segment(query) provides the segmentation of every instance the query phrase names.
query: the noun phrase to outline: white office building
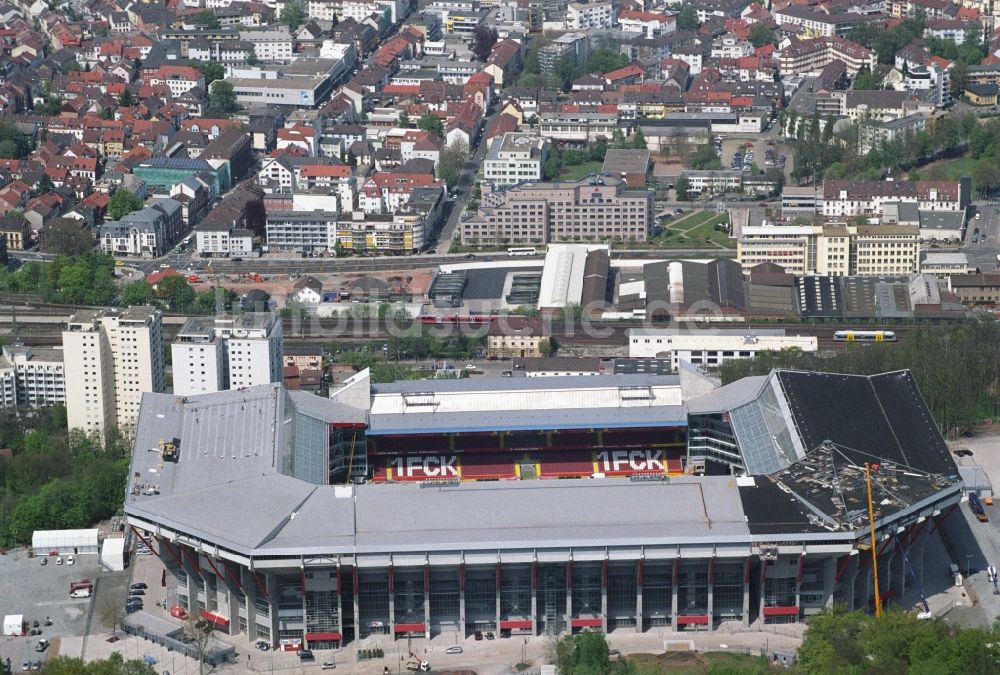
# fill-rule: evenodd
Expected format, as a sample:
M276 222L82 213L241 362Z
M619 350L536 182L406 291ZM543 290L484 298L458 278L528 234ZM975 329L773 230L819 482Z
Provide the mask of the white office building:
M634 329L629 331L629 356L635 358L669 358L675 372L681 361L708 368L716 368L726 361L739 358L753 358L761 351L779 351L783 349L794 348L807 352L817 352L818 342L815 336L786 335L784 329L756 329L751 332L743 329L728 329L688 331L682 332L677 329Z
M63 352L68 355L64 368L68 426L100 434L115 426L126 432L134 425L142 395L147 392L161 392L165 390L162 321L161 312L153 307L143 306L119 310L81 310L71 317L63 334Z
M185 322L171 346L173 370L173 389L175 394L186 396L264 384L281 382L283 373L282 332L280 319L271 313L248 313L240 316L223 316L212 319L204 318L192 318Z
M533 134L513 133L505 133L501 137L493 139L484 162L484 179L492 183L493 187L497 189L528 181L542 181L543 169L547 156L548 141Z

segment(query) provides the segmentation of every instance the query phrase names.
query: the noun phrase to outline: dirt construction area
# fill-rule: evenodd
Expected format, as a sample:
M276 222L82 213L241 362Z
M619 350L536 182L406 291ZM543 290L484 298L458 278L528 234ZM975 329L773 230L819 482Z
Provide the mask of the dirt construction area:
M395 293L409 294L416 298L425 295L433 278L433 273L421 271L400 272L347 273L339 274L310 274L322 284L323 292L349 292L360 285L367 286L381 286ZM251 275L216 274L198 275L198 281L192 283L193 288L198 292L208 291L218 285L228 289L239 295L255 290L262 290L279 301L279 305L284 305L283 299L294 293L294 285L303 277L296 275L281 274L275 275L263 275L260 281L255 281Z

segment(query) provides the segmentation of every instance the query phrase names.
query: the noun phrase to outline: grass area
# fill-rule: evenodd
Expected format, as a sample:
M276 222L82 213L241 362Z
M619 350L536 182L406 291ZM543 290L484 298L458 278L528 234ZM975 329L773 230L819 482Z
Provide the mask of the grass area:
M559 175L559 179L564 180L579 180L586 177L592 173L600 173L603 167L603 163L599 161L591 161L576 165L570 165L562 167Z
M710 211L696 211L675 221L664 221L662 232L651 240L651 245L673 248L703 248L715 245L725 249L731 249L735 246L726 232L715 229L717 225L728 223L728 215Z
M673 652L665 654L632 654L627 657L629 662L635 665L637 672L643 675L707 675L714 666L723 672L755 674L768 672L769 664L765 657L725 652L698 653L694 652Z
M916 169L923 179L928 180L941 180L956 181L962 176L972 176L977 160L970 157L965 156L952 159L940 160Z

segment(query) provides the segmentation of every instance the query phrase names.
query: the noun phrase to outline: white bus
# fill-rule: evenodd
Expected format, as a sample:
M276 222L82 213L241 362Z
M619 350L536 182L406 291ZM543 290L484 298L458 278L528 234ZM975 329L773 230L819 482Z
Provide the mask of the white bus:
M512 247L507 249L508 255L513 256L531 256L536 255L537 251L534 247Z

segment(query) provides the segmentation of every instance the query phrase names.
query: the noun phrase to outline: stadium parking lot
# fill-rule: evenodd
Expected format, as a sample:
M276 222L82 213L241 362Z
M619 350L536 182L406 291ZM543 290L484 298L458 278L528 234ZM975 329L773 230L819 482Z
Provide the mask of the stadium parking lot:
M102 583L106 588L124 579L124 575L106 572L99 566L97 555L75 555L75 565L55 565L55 557L47 557L48 563L42 567L39 557L29 558L24 550L13 550L0 557L0 577L3 581L3 592L0 596L0 615L22 614L30 629L36 619L42 632L41 636L3 637L0 643L0 658L10 658L14 671L19 671L23 660L43 659L59 650L63 638L80 638L86 634L91 617L91 602L97 600ZM69 599L69 583L87 578L95 582L96 595L85 599ZM53 646L41 653L34 651L40 637L54 642ZM53 622L53 626L43 626L47 616Z

